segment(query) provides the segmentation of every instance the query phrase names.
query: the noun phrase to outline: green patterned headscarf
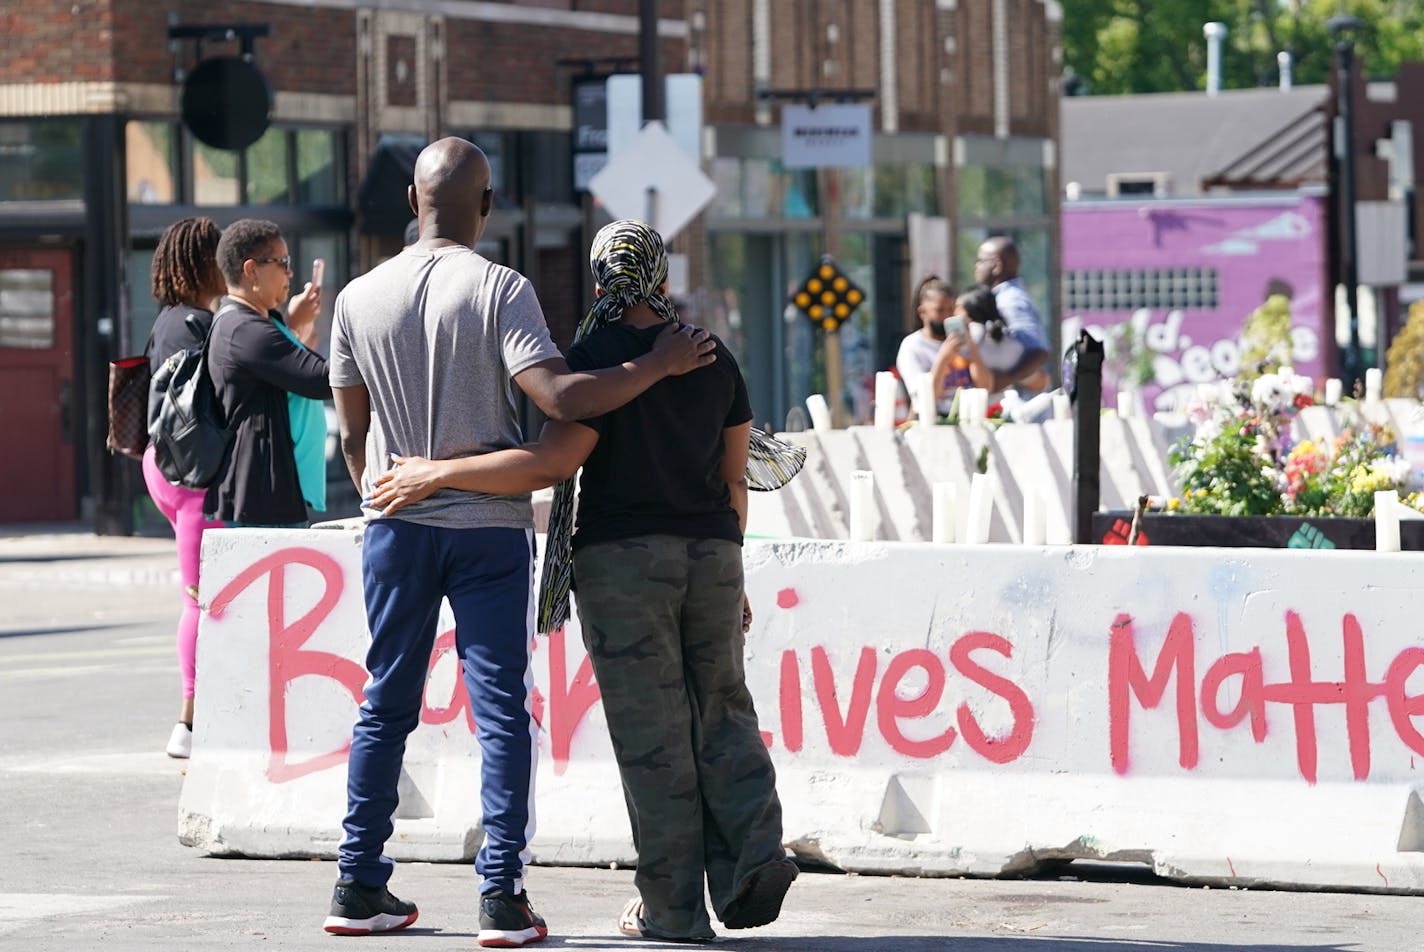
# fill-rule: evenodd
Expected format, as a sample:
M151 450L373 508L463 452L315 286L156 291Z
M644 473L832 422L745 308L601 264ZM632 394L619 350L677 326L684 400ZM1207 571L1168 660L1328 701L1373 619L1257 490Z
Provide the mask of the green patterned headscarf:
M590 253L590 264L595 280L603 292L580 323L574 339L575 345L596 331L620 321L626 309L645 302L663 321L678 322L676 307L663 291L668 275L667 255L661 236L647 224L634 220L619 220L604 227L595 236ZM545 634L561 628L569 617L569 595L572 578L572 540L574 505L574 478L557 485L548 524L538 610L538 630ZM799 472L806 458L806 450L779 441L753 426L751 432L747 473L749 489L764 491L779 489Z

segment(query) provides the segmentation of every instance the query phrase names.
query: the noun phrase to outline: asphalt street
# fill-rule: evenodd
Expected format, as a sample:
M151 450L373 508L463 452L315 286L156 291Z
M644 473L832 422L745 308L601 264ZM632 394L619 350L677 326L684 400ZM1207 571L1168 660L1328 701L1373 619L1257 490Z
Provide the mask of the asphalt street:
M210 859L177 844L176 813L184 766L161 753L179 705L174 639L178 592L171 543L160 539L99 539L74 532L0 536L0 840L0 950L332 949L352 946L420 952L476 948L475 875L464 865L406 864L397 871L393 890L421 906L419 923L406 933L357 939L330 938L319 930L336 872L332 862ZM848 952L852 950L1035 952L1050 949L1108 952L1252 950L1259 952L1424 949L1424 897L1193 888L1166 883L1135 867L1084 866L1074 863L1029 880L982 880L855 876L807 870L792 888L779 921L766 929L722 935L717 947L772 952ZM629 870L538 867L528 875L531 896L552 927L545 948L602 950L668 947L617 936L616 915L632 889Z

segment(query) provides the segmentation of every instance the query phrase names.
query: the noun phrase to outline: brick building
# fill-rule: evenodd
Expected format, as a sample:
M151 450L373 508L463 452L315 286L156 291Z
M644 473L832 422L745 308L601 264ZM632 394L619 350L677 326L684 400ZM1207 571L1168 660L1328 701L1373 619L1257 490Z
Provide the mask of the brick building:
M808 394L826 389L819 334L805 318L785 310L788 293L827 249L867 295L867 302L841 330L845 370L844 406L850 417L867 423L874 371L892 366L899 340L919 323L907 298L928 269L959 283L970 281L975 248L989 233L1014 233L1025 253L1025 277L1053 328L1057 247L1058 6L1051 0L692 0L688 4L690 59L705 74L704 107L711 145L707 166L720 191L705 220L705 268L701 269L707 303L698 316L732 342L746 372L757 418L778 428ZM781 168L780 93L812 90L832 99L837 91L860 90L872 94L874 134L872 166L828 174ZM911 216L925 216L919 229L911 228Z
M407 215L402 194L414 153L438 134L465 135L485 148L495 169L497 205L482 251L532 277L557 340L566 342L588 295L583 252L603 213L572 186L571 101L574 78L638 66L638 0L29 0L0 9L0 125L0 402L23 451L0 460L0 521L86 517L102 532L127 532L142 513L138 466L104 451L104 380L108 359L140 350L157 309L148 294L148 269L157 236L176 217L206 213L221 224L249 215L277 220L291 242L299 279L323 256L330 290L400 248ZM690 259L689 312L726 336L743 359L759 419L780 426L789 410L820 386L820 342L807 321L784 315L785 292L832 241L839 260L871 296L844 333L849 372L885 366L913 317L905 301L919 263L941 255L963 279L980 237L1011 230L1025 247L1029 281L1051 316L1057 248L1057 7L1053 0L658 0L660 69L703 73L704 168L720 188L712 207L674 243ZM240 154L196 142L179 119L181 79L201 58L194 40L169 41L170 26L266 24L254 53L275 94L271 127ZM875 107L874 165L832 175L780 167L779 106L763 90L869 91ZM201 56L237 55L239 43L210 38ZM911 261L911 215L928 238Z

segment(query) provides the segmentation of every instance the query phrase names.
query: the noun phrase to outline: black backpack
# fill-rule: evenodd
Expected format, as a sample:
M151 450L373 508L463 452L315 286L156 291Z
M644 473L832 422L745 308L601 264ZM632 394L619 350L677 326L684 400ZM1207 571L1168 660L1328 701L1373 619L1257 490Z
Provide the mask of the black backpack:
M160 401L158 413L150 428L150 442L155 446L155 463L169 483L193 489L206 489L216 481L224 469L234 432L228 421L210 376L207 361L211 332L204 338L197 320L190 314L186 322L195 337L203 337L202 345L181 350L167 358L154 376L152 384L155 395ZM213 328L222 314L214 316Z

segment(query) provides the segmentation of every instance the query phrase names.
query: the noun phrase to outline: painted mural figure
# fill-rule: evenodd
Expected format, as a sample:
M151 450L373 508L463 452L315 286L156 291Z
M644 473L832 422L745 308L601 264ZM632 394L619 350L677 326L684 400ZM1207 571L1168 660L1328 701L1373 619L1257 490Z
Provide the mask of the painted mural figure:
M365 664L370 675L348 758L348 812L326 932L357 935L405 928L417 920L417 907L392 895L387 886L395 864L382 853L391 832L405 740L418 722L442 596L449 600L456 622L455 639L481 750L481 799L485 839L474 864L481 877L478 944L509 948L543 940L548 926L530 905L524 874L535 823L533 800L537 733L529 693L533 618L533 516L528 494L498 496L446 491L366 526L362 555L364 598L372 638ZM648 352L608 370L572 374L551 339L539 304L527 279L475 252L492 206L491 171L485 153L462 139L446 138L426 147L417 160L408 199L419 220L419 240L348 286L336 300L331 373L344 457L357 488L368 492L392 455L418 453L452 460L520 445L511 381L556 421L601 415L621 405L670 374L684 373L714 361L705 333L683 328L660 333Z
M981 244L977 252L974 267L974 279L992 289L998 311L1005 323L1009 335L1023 346L1023 353L1015 364L1007 370L1008 385L1017 385L1022 390L1043 389L1029 386L1041 381L1029 381L1030 376L1042 366L1048 355L1048 345L1040 313L1019 276L1021 259L1016 243L1008 236L993 236Z
M798 869L782 848L782 817L773 767L745 679L743 652L752 614L744 593L741 549L746 523L752 412L744 380L730 352L718 340L716 363L689 375L666 379L623 408L579 423L546 425L539 442L501 453L456 460L405 459L381 480L372 502L391 516L438 489L517 493L567 480L583 466L572 565L585 644L597 679L619 769L638 858L635 896L625 906L617 928L627 936L692 941L715 938L704 900L705 887L717 915L728 929L759 927L775 920ZM641 221L619 221L606 226L594 239L590 259L600 295L568 357L571 367L615 367L644 353L678 314L666 294L667 260L661 237ZM546 580L561 577L556 540L573 511L556 503L550 522Z

